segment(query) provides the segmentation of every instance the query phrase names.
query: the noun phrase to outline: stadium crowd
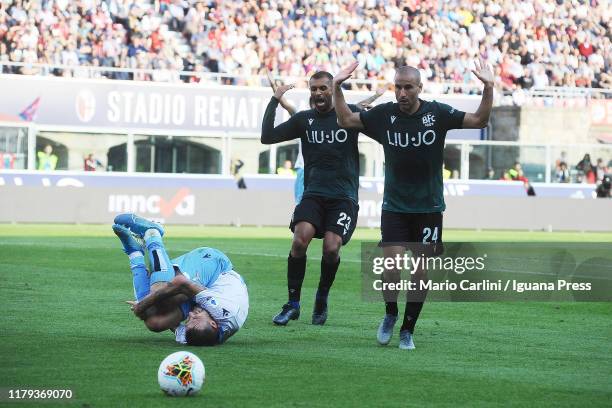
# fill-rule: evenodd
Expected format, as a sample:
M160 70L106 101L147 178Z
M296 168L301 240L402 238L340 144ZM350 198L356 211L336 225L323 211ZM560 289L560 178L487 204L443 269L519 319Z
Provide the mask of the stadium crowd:
M268 1L104 0L0 0L0 67L2 72L72 76L105 76L114 78L165 81L200 81L198 76L179 75L179 71L227 73L234 76L225 80L233 84L258 84L266 70L280 77L305 77L317 70L336 72L354 58L362 62L356 78L391 81L396 66L408 64L420 68L429 83L477 83L470 72L475 57L482 56L493 65L499 86L506 91L548 86L611 88L611 69L610 10L607 0L452 1L421 0L272 0ZM92 72L88 69L59 69L58 65L74 67L93 66L157 70L153 72ZM25 63L20 66L2 65L7 61ZM49 64L45 68L31 63Z

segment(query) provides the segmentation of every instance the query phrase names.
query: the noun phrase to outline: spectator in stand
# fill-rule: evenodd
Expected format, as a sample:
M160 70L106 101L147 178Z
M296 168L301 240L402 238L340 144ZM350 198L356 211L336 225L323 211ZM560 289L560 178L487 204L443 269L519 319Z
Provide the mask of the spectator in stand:
M528 179L524 174L521 164L517 161L511 169L504 173L503 180L514 181L519 181L523 182L525 188L528 196L536 196L535 191L533 187L530 183Z
M611 182L611 176L607 175L605 175L601 183L597 186L596 190L596 194L598 198L612 198L611 189L612 180Z
M569 183L570 181L570 173L566 162L561 162L555 174L555 181L559 183Z
M505 180L510 181L514 181L518 179L519 174L518 170L522 169L522 168L519 162L515 162L512 168L508 169L503 175L502 179Z
M16 155L13 153L4 152L0 152L0 169L14 169L15 165L15 161Z
M579 172L579 182L591 184L595 184L596 180L596 168L591 161L590 154L587 153L583 158L576 166L576 168Z
M443 176L443 180L447 180L451 178L452 174L452 171L449 169L447 169L445 163L443 163L443 167L442 172Z
M58 159L57 155L53 154L53 149L51 145L47 144L43 151L37 152L38 164L38 170L46 171L50 171L55 170L57 165Z
M89 153L84 159L84 171L96 171L98 167L99 168L103 168L102 164L98 159L94 157L93 153Z
M487 0L476 2L466 1L332 0L321 2L286 0L215 2L211 1L155 0L151 2L135 2L123 0L90 0L86 2L6 0L0 3L0 63L7 59L13 62L38 62L57 66L41 68L1 67L13 73L72 76L90 71L75 71L72 65L95 66L94 59L103 67L156 69L161 65L177 72L185 67L176 60L188 59L189 53L203 62L197 69L236 75L263 75L267 69L275 76L307 77L318 69L334 72L356 58L365 61L355 77L374 82L389 80L387 73L404 64L418 66L430 89L439 90L437 83L450 82L456 84L441 90L450 91L475 81L470 73L471 61L479 55L500 68L497 73L502 89L507 92L545 86L611 87L612 46L609 34L609 2L601 0L578 1L532 0L518 2ZM117 75L122 79L152 80L152 75ZM257 81L228 80L228 83L250 84ZM179 75L169 75L170 80L181 81ZM60 69L59 64L68 65L68 69ZM122 55L129 48L129 56Z
M244 178L241 173L241 169L243 168L244 164L244 162L240 159L236 159L232 160L230 171L236 181L238 189L246 189L247 187Z
M296 174L292 167L292 163L291 160L285 160L283 166L277 168L277 174L280 175L289 175L293 176Z
M597 182L601 182L604 178L604 176L608 173L608 169L605 164L603 159L598 157L597 161L596 170L596 180Z
M555 171L558 171L562 162L567 164L568 160L567 159L567 155L566 151L561 151L560 156L556 159L555 164Z

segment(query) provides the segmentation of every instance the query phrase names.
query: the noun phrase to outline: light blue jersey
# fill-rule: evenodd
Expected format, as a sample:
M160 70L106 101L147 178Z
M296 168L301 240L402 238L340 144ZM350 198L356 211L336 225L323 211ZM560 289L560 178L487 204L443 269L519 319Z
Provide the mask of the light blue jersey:
M173 264L178 266L179 270L193 281L205 287L211 287L222 272L232 271L233 266L229 258L223 253L217 249L205 247L200 247L189 252L172 260Z

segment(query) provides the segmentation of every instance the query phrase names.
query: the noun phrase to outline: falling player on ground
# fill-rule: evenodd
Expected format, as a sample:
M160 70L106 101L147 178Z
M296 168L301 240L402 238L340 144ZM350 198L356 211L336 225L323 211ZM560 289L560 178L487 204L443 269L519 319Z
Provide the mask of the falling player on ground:
M142 319L149 330L157 332L168 330L174 331L177 342L197 346L222 344L242 327L248 315L249 301L247 288L241 276L233 270L233 265L226 255L216 249L204 247L195 249L171 261L166 252L162 239L164 232L163 226L132 214L121 214L115 218L113 230L121 241L124 251L128 255L133 276L134 294L137 301L128 301L135 315ZM151 272L147 270L144 257L145 247L149 257ZM144 248L140 243L138 238L144 241Z

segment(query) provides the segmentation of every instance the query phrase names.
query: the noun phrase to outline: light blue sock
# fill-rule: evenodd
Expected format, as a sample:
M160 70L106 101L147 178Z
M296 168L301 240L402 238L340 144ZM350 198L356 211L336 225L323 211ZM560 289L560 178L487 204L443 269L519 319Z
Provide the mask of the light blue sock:
M130 267L132 271L133 277L134 294L137 301L139 301L150 293L150 284L149 279L148 272L146 268L144 256L141 252L135 252L129 255L130 261Z
M172 280L175 275L173 266L165 250L160 233L155 229L150 229L145 232L144 237L145 242L149 257L151 270L150 284L152 285L158 282L168 282Z

